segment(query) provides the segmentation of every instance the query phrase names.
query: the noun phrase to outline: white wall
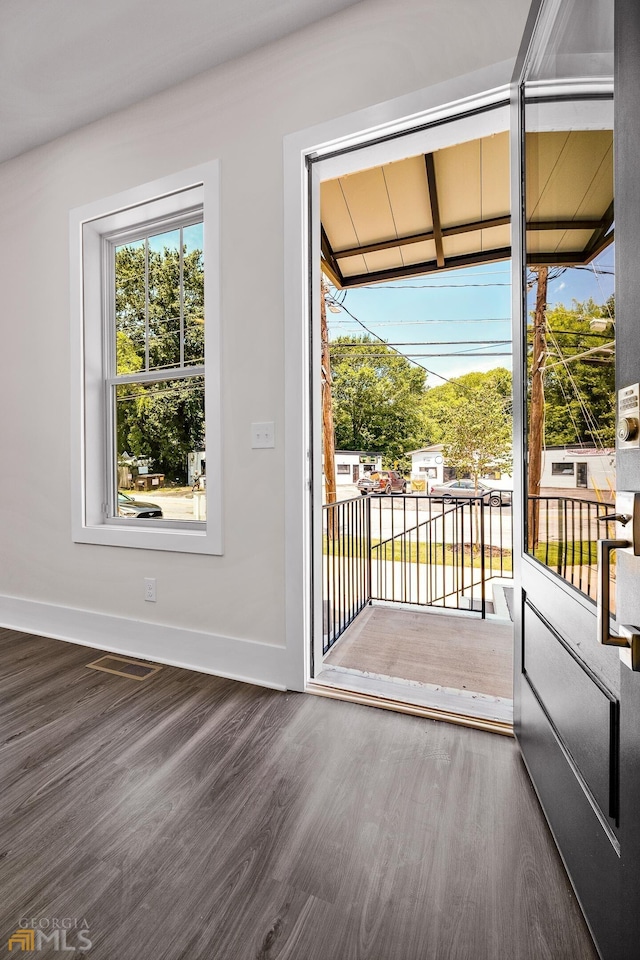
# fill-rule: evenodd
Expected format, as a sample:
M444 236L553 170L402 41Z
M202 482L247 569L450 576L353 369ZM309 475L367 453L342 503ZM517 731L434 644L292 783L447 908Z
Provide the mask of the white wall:
M284 683L284 507L283 382L283 135L512 57L516 53L530 0L369 0L287 39L217 69L0 166L0 236L2 349L0 353L0 442L4 468L0 473L0 623L272 684ZM218 156L222 165L222 278L225 554L222 558L73 544L69 507L70 463L70 409L68 210ZM251 450L249 423L274 419L278 446L273 450ZM158 603L143 602L142 579L157 577ZM269 476L269 484L247 486L246 477ZM17 477L14 464L31 465ZM136 620L160 626L136 629Z
M429 452L423 451L417 452L412 454L412 462L411 473L412 479L421 480L425 480L427 484L427 490L429 490L431 484L443 483L444 462L442 450ZM429 476L429 471L420 468L429 468L436 471L435 477Z
M382 470L382 455L374 456L367 460L366 464L361 463L359 453L350 453L343 451L335 451L336 485L353 485L353 467L358 466L358 478L361 478L366 472L365 467L370 471L372 463L374 469ZM348 472L340 472L339 467L344 466L348 467Z
M577 488L577 463L587 463L587 489L596 489L603 492L607 495L615 488L615 450L599 453L594 450L583 451L577 450L547 449L543 455L543 464L540 483L543 488L564 488L579 492L581 488ZM571 464L574 471L569 475L554 475L551 468L554 463Z

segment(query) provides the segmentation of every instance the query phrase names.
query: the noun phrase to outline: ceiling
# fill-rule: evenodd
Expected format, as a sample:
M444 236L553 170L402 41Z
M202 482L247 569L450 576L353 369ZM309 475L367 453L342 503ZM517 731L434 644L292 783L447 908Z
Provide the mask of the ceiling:
M323 254L334 283L340 286L352 286L377 280L386 280L491 260L506 259L510 254L509 135L507 131L362 171L321 183L321 216L323 228Z
M506 131L327 180L321 184L321 208L323 269L338 288L345 288L506 259L511 256L509 135ZM613 146L611 130L559 131L527 133L527 247L529 264L566 265L590 262L613 238Z
M47 0L0 0L0 162L223 63L360 2L355 0L180 0Z

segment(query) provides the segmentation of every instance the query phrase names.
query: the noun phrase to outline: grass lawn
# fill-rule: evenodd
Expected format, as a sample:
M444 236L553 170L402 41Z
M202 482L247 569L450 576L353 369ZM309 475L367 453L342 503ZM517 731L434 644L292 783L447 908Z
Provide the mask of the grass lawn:
M562 565L572 566L597 564L597 541L568 541L562 545L556 542L543 543L539 542L534 554L535 558L551 567L564 566Z
M390 560L424 564L449 565L463 564L467 567L481 568L481 557L475 546L471 563L471 547L468 543L464 545L464 560L460 550L454 550L450 544L432 543L429 548L423 543L418 544L414 541L404 544L397 540L393 543L387 542L378 550L372 549L372 560ZM512 568L512 551L507 549L491 548L485 545L485 566L488 570L493 564L493 569L500 569L502 561L502 570L511 572ZM342 537L333 544L331 550L332 555L345 555L349 552L366 557L366 542L354 539L348 542ZM323 536L323 553L329 553L327 537ZM379 546L380 541L375 539L371 541L372 548Z
M418 544L414 541L403 544L400 540L385 543L379 550L374 549L381 541L372 539L372 560L399 561L424 564L451 565L462 564L466 567L481 568L481 557L478 549L475 545L471 557L471 544L464 543L464 561L460 554L460 549L455 550L450 544L433 543L428 547L423 543ZM557 542L539 543L534 555L540 561L550 567L596 564L597 555L597 541L569 541L561 545ZM512 551L508 549L485 545L485 569L512 572ZM366 541L354 538L350 540L342 536L332 546L331 555L344 555L351 553L364 558L366 554ZM329 554L327 537L323 536L323 554Z

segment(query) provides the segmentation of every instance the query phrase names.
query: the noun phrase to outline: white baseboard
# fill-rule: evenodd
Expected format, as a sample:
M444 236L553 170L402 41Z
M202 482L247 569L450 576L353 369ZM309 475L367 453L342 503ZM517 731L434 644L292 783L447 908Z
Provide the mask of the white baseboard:
M0 627L87 646L108 652L121 654L285 691L286 648L278 646L119 617L72 608L0 595Z

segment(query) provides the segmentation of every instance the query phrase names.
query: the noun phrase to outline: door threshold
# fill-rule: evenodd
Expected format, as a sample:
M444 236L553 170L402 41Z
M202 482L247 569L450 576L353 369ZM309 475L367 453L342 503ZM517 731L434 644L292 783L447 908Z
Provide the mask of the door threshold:
M424 684L417 685L406 681L380 677L345 668L324 668L316 678L307 682L306 691L314 694L446 722L513 737L513 706L511 701L463 691L455 691Z

